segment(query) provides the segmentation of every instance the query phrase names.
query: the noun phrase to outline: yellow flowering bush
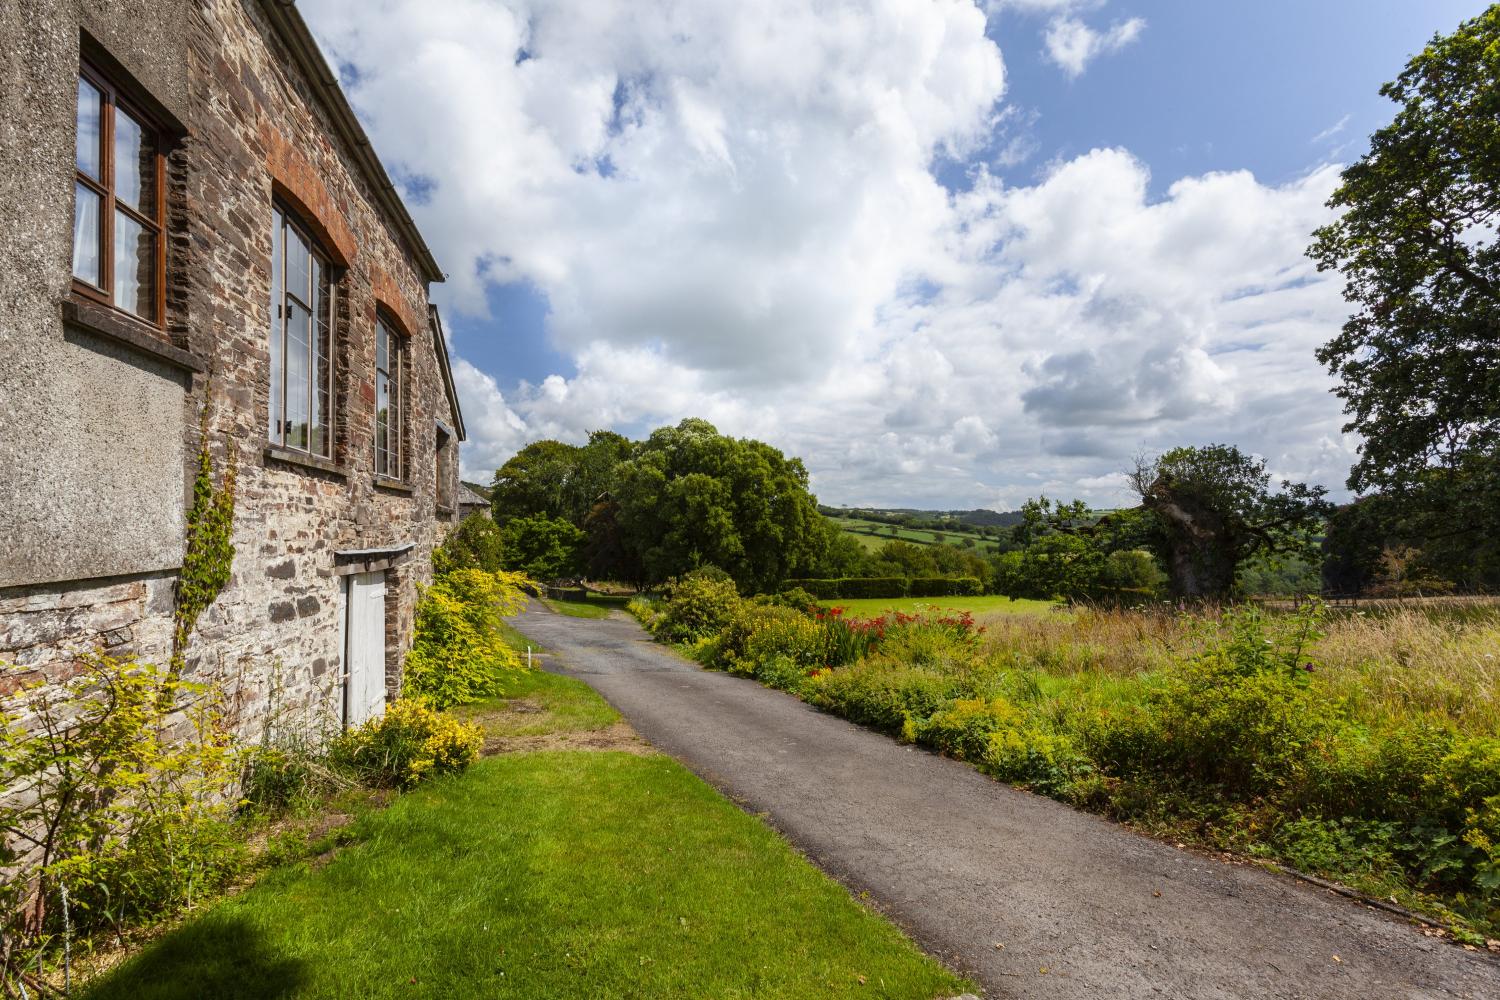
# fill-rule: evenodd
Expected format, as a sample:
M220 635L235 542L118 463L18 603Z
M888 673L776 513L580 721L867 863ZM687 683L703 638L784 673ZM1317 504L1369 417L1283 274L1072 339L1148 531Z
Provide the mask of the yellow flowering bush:
M443 575L424 591L417 607L413 643L405 658L404 687L407 696L438 709L464 704L495 693L505 672L522 669L518 655L503 640L500 628L502 616L516 613L524 606L529 582L520 574L460 568Z
M339 737L330 748L330 754L336 761L352 770L366 784L378 787L408 788L430 776L464 770L478 758L483 742L482 732L477 725L465 724L412 700L398 700L389 706L385 714Z

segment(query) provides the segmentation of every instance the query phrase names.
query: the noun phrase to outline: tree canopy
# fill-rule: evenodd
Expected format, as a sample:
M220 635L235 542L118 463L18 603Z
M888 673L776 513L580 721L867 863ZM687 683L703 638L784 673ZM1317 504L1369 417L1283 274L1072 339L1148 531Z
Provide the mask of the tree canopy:
M595 431L583 447L547 439L527 445L496 472L493 497L494 517L503 529L507 561L543 578L584 571L593 576L649 586L709 565L726 571L743 591L771 590L788 576L806 574L830 547L830 530L819 513L803 463L762 442L725 436L704 420L692 419L653 432L645 441L633 442L613 432Z
M815 563L827 541L826 529L808 485L808 475L800 459L788 457L764 442L726 437L702 419L686 419L674 427L658 429L636 447L631 458L617 466L614 497L620 536L637 556L646 583L658 582L705 565L724 569L743 591L771 590L785 578L803 573Z
M1500 204L1500 4L1445 35L1436 36L1381 93L1399 106L1393 122L1372 135L1370 151L1346 170L1329 206L1341 210L1339 219L1319 230L1309 251L1321 271L1340 271L1354 314L1317 356L1341 382L1336 390L1350 418L1346 428L1365 439L1348 485L1357 492L1379 492L1405 507L1405 517L1425 539L1448 540L1465 535L1470 546L1486 546L1493 565L1500 524L1500 344L1500 250L1494 238Z

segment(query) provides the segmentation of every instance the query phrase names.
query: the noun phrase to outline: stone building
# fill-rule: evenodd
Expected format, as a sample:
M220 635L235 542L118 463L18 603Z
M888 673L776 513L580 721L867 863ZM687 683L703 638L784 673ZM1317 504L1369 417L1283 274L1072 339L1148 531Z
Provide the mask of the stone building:
M82 648L164 663L170 655L174 585L183 559L186 513L200 448L207 447L217 471L234 461L238 475L232 580L203 617L186 651L187 670L198 679L218 679L234 697L241 729L254 733L268 714L338 725L361 721L398 693L418 586L430 573L430 551L458 515L458 445L465 433L430 284L444 278L291 0L25 0L0 4L0 382L0 696L32 682L67 679Z

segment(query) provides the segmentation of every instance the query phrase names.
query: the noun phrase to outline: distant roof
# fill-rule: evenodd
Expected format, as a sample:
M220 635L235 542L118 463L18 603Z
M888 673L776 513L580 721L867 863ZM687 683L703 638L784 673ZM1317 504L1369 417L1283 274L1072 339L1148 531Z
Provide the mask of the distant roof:
M472 507L490 507L490 501L478 493L468 483L461 483L459 491L458 503L461 508Z
M471 490L487 502L489 502L491 495L491 488L480 484L468 481L462 481L462 485Z

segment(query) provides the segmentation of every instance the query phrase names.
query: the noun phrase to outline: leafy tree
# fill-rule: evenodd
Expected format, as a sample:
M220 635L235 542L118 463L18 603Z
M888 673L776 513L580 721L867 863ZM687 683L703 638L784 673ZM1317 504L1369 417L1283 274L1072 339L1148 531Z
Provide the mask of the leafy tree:
M1474 590L1500 586L1500 550L1450 526L1451 515L1443 508L1431 509L1386 492L1364 497L1338 508L1330 518L1323 544L1322 580L1326 589L1340 595L1392 590L1389 553L1400 554L1403 565L1398 578L1414 590L1418 581L1423 593L1439 593L1459 587Z
M587 537L582 552L584 570L591 579L617 581L632 584L638 588L645 583L645 576L636 547L632 546L624 536L619 523L619 505L612 497L607 495L595 503L582 526Z
M480 511L466 516L433 552L434 574L440 576L460 569L479 569L493 574L503 568L501 531L489 516Z
M1359 432L1365 440L1348 484L1353 491L1378 491L1403 508L1404 519L1419 519L1429 559L1445 544L1459 557L1448 571L1461 572L1464 562L1483 561L1500 576L1500 404L1500 246L1494 240L1500 188L1500 7L1496 4L1446 37L1438 34L1381 93L1400 107L1392 123L1373 134L1369 152L1346 170L1329 206L1343 211L1338 220L1319 230L1309 251L1321 271L1337 270L1346 278L1345 297L1356 310L1339 333L1317 355L1342 382L1337 390L1351 419L1345 429Z
M550 439L527 444L495 473L491 497L493 516L496 524L503 526L513 518L522 518L537 515L547 518L566 517L569 507L569 486L578 462L579 447Z
M812 576L822 578L840 578L876 575L870 569L871 558L857 538L833 525L828 523L821 555L811 572Z
M581 528L600 501L606 499L613 490L619 465L631 456L634 446L626 437L610 431L592 431L587 443L575 451L573 467L564 488L562 510L555 516L564 516Z
M635 448L633 456L618 466L615 494L622 536L638 555L646 582L660 582L702 566L717 566L728 572L744 592L773 590L782 580L815 566L828 540L823 520L808 487L808 475L802 463L759 441L726 437L706 421L688 418L675 427L658 429Z
M1021 520L1012 530L1012 539L1024 547L1047 535L1060 532L1070 532L1092 524L1091 512L1087 504L1079 499L1067 504L1042 496L1036 499L1028 499L1020 509Z
M1258 552L1312 552L1312 537L1331 507L1323 499L1324 489L1283 481L1280 493L1272 493L1264 461L1247 456L1231 445L1174 448L1153 462L1140 458L1129 478L1145 509L1157 518L1162 556L1174 594L1181 597L1223 599L1231 595L1240 563Z
M563 519L532 516L512 518L501 530L504 569L522 573L536 580L554 580L577 575L583 567L584 532Z

